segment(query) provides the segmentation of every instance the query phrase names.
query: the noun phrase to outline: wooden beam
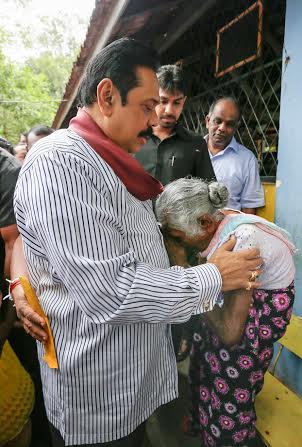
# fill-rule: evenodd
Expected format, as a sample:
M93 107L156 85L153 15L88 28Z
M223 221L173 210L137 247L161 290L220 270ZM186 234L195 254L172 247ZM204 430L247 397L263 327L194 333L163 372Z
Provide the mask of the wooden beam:
M217 0L191 0L188 4L187 8L179 14L176 18L170 25L167 31L164 35L157 39L155 43L155 47L160 54L161 54L165 51L181 36L194 24L215 4Z
M158 5L154 6L150 8L143 9L136 13L131 15L124 15L120 20L121 23L127 22L131 20L134 20L138 18L143 14L156 14L162 11L166 11L178 6L179 6L179 4L183 3L187 0L166 0L166 1Z

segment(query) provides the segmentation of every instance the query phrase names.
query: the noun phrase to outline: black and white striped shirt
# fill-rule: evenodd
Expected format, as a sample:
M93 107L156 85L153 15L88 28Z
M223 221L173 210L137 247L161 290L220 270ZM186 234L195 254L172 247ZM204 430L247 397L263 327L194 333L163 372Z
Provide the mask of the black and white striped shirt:
M22 169L15 192L15 210L18 226L22 235L30 279L37 292L41 304L51 323L60 370L50 370L42 360L43 348L38 342L45 402L49 421L59 429L67 445L106 442L121 438L130 433L158 407L177 397L177 379L175 359L171 340L170 323L184 322L192 315L213 308L221 288L221 277L216 267L210 264L187 269L177 267L169 268L169 262L152 208L151 201L142 202L130 194L108 164L79 136L70 130L60 130L39 142L30 153Z

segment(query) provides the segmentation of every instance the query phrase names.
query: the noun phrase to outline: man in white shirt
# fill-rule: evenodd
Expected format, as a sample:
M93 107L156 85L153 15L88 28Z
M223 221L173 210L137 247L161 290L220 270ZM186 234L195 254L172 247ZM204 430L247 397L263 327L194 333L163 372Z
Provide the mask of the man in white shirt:
M162 237L152 209L152 199L162 191L162 185L148 174L132 156L147 140L157 119L154 107L158 104L157 55L148 47L132 39L119 39L103 49L88 66L80 91L82 107L68 129L60 130L38 142L28 156L20 174L15 195L15 208L17 223L22 237L29 278L50 321L59 365L59 370L51 369L43 362L43 344L38 346L46 408L55 446L96 445L142 446L143 422L161 405L177 397L177 374L169 323L185 322L192 315L211 310L219 298L220 291L248 287L250 275L259 265L258 250L245 250L238 254L230 252L234 245L232 241L215 254L206 265L185 269L178 267L170 268ZM14 295L18 313L27 331L41 340L45 335L39 326L42 321L29 307L18 285ZM21 270L19 253L12 270L15 277Z
M237 142L234 136L240 123L241 115L240 109L236 100L230 97L225 97L217 100L211 105L209 112L206 118L206 126L208 130L208 134L206 137L209 153L217 181L223 183L228 189L230 196L228 207L248 213L255 214L257 208L264 206L264 192L260 180L258 162L252 151Z

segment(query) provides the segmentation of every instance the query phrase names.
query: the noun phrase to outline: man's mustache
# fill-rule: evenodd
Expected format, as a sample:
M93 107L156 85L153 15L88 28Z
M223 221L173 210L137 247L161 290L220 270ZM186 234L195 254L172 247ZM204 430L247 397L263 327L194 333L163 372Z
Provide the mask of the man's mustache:
M146 139L150 138L153 134L152 127L147 127L149 128L145 130L140 132L138 135L138 137L146 138Z
M160 119L171 119L176 120L176 117L172 115L162 115L161 114Z

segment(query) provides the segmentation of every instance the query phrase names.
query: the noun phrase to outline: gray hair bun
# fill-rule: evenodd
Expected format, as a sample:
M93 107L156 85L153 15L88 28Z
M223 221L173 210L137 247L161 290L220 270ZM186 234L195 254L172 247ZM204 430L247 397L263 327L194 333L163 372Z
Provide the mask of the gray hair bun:
M209 200L214 208L220 209L225 207L228 203L229 195L227 188L221 183L216 182L212 182L208 184L208 192Z

